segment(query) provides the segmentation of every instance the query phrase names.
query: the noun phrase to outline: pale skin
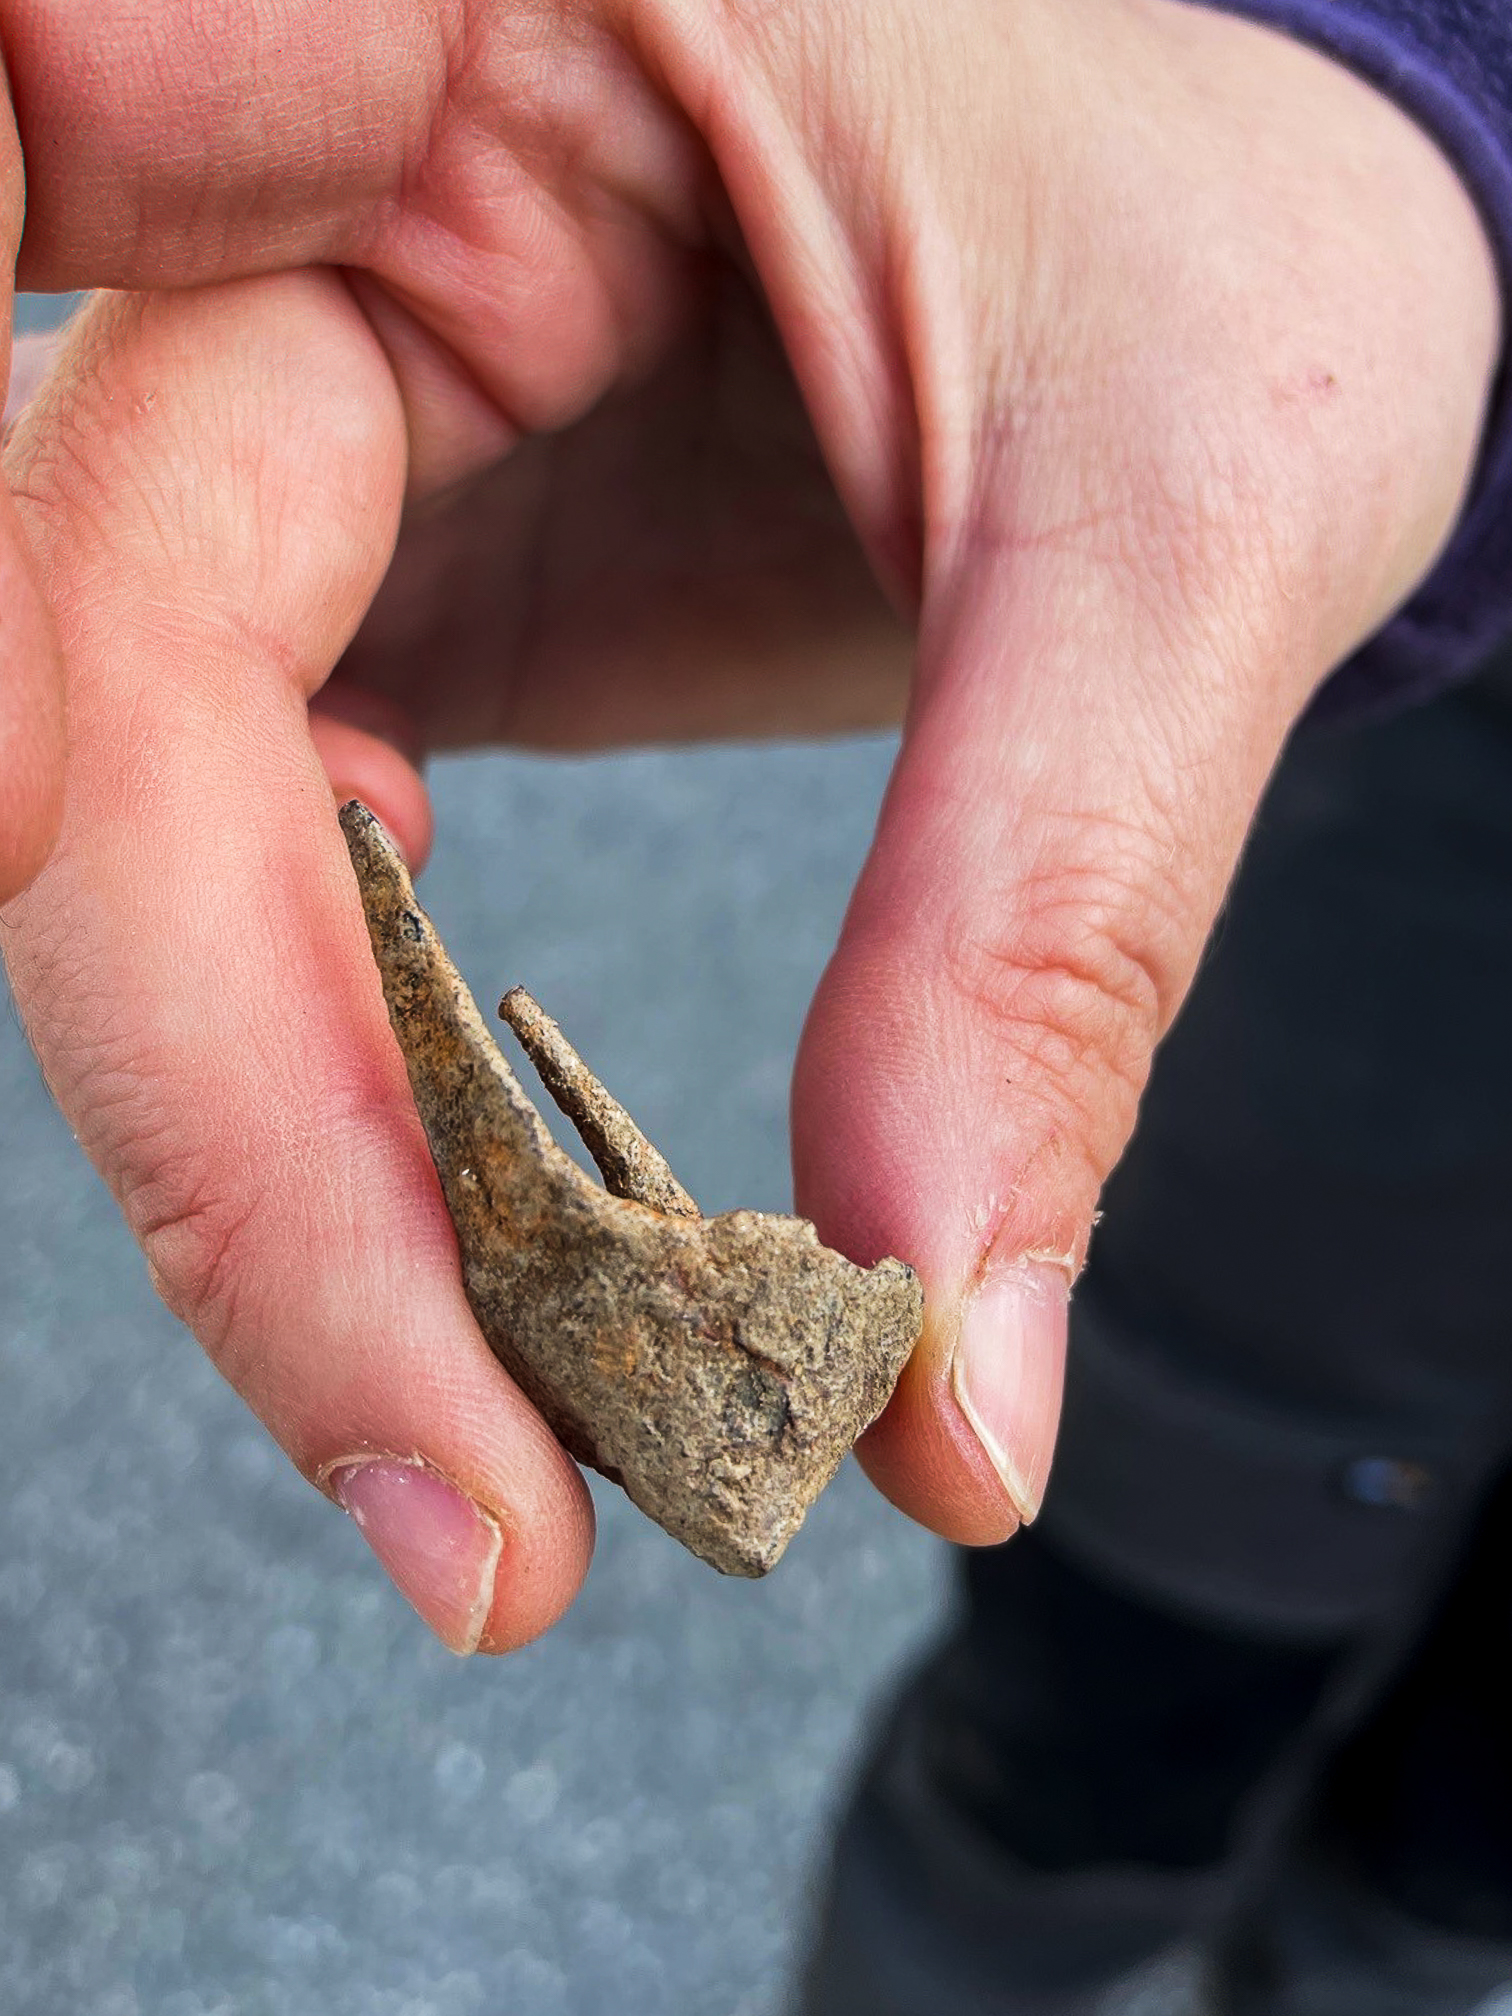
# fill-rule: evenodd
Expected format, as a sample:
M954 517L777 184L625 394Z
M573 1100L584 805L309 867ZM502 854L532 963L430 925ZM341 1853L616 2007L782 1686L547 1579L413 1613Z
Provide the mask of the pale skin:
M421 752L472 741L568 746L905 722L903 747L872 851L804 1034L792 1103L798 1206L853 1257L911 1259L929 1294L927 1333L861 1460L898 1506L957 1541L999 1541L1039 1504L1058 1413L1066 1293L1159 1039L1181 1002L1281 740L1324 676L1410 593L1451 531L1472 467L1501 336L1495 272L1474 206L1429 138L1345 70L1277 35L1169 0L900 0L900 5L486 4L281 7L274 30L135 0L9 7L5 46L20 135L8 182L21 285L186 289L95 301L9 442L0 744L0 868L6 965L50 1085L140 1239L161 1290L306 1475L352 1506L404 1591L456 1649L507 1650L553 1622L587 1570L592 1518L580 1477L488 1353L462 1298L451 1236L383 1012L330 794L365 796L416 860L430 840Z

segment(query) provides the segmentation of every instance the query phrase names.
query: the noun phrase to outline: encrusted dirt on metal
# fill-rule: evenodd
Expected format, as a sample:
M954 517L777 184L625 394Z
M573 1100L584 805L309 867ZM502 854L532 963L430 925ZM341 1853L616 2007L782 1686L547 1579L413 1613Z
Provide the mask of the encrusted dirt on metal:
M742 1210L705 1219L666 1164L529 996L513 989L501 1009L605 1176L602 1189L555 1143L498 1047L417 899L405 867L371 812L354 800L340 812L390 1015L458 1238L467 1296L491 1348L576 1458L620 1483L635 1503L700 1557L726 1573L757 1576L771 1569L854 1441L885 1405L922 1326L922 1289L911 1268L891 1258L864 1270L822 1245L806 1220Z

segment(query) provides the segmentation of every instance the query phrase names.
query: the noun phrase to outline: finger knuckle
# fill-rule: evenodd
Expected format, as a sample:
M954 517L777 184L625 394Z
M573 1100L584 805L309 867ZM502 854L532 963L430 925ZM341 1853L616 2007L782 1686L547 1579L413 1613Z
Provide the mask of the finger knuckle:
M233 1383L238 1383L235 1340L247 1328L241 1319L244 1284L251 1273L246 1263L257 1215L257 1198L239 1183L234 1189L209 1177L196 1157L159 1160L152 1175L141 1180L123 1199L127 1220L145 1255L155 1287L168 1309L192 1330Z
M944 977L951 994L969 1007L974 1023L987 1031L1018 1102L1038 1101L1055 1138L1078 1145L1100 1183L1127 1139L1155 1046L1169 1013L1171 989L1160 901L1151 896L1145 875L1062 865L1020 879L984 910L977 900L949 916L944 939Z
M94 1030L88 1044L47 1041L49 1083L75 1121L79 1139L115 1191L128 1227L143 1252L154 1287L168 1309L191 1329L235 1384L237 1340L252 1329L245 1304L248 1283L258 1277L253 1262L263 1190L256 1177L258 1158L249 1142L240 1153L201 1115L187 1115L146 1058L128 1012L100 998L95 983Z

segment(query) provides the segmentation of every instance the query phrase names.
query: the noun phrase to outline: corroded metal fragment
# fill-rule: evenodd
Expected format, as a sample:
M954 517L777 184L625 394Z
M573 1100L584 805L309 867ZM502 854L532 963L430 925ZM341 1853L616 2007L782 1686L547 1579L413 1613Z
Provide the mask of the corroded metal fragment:
M498 1007L501 1018L510 1026L554 1100L571 1121L594 1160L609 1192L669 1215L698 1220L703 1214L655 1147L592 1074L556 1024L523 988L517 986L507 993Z
M911 1269L893 1259L864 1270L822 1245L807 1221L743 1210L705 1219L670 1170L530 997L515 989L501 1007L549 1089L581 1132L608 1186L601 1189L553 1140L496 1044L416 898L407 872L376 819L356 800L341 810L389 1012L459 1241L466 1292L489 1345L575 1457L619 1482L638 1506L699 1556L728 1574L761 1575L772 1567L853 1442L884 1406L922 1326L922 1290Z

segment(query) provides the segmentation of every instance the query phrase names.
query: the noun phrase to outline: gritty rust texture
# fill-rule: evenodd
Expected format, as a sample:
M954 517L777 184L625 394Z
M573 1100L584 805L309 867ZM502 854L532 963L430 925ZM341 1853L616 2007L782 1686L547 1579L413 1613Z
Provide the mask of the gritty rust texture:
M340 812L389 1012L459 1242L466 1293L488 1344L576 1458L620 1483L634 1503L699 1556L724 1572L756 1577L771 1569L854 1441L884 1407L922 1326L922 1289L911 1268L891 1258L864 1270L821 1244L808 1221L743 1210L705 1219L659 1155L530 997L514 989L501 1008L548 1087L581 1132L606 1181L602 1189L556 1144L506 1061L417 899L403 864L374 816L355 800Z
M666 1215L700 1219L700 1210L659 1152L589 1070L560 1029L523 987L515 986L502 999L498 1012L515 1034L552 1097L573 1124L595 1162L610 1194L646 1205Z

